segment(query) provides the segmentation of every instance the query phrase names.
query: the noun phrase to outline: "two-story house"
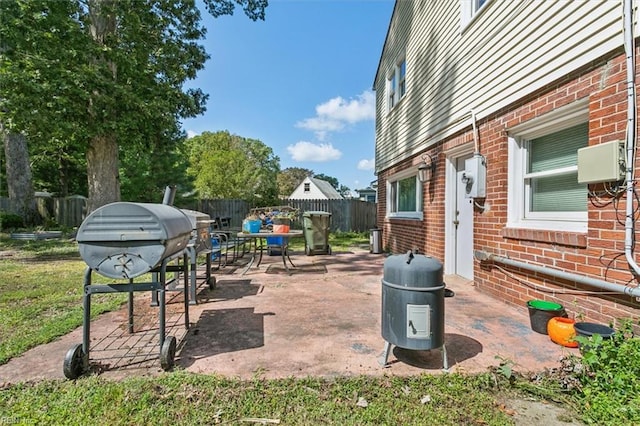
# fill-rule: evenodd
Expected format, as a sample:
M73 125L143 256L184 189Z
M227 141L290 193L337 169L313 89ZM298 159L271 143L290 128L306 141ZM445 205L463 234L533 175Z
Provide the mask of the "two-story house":
M414 248L443 261L445 274L455 274L465 278L479 290L522 308L531 298L561 302L572 315L606 323L640 314L640 296L637 236L640 214L640 194L634 185L638 175L637 159L637 22L635 1L477 0L399 1L395 5L374 82L376 97L376 173L378 181L378 221L384 245L396 254Z

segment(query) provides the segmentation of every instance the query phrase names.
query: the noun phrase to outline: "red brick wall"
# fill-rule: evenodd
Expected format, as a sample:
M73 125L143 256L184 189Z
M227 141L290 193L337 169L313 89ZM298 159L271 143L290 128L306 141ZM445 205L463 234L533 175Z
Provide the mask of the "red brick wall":
M474 249L487 251L513 259L617 283L638 284L630 272L624 254L624 227L626 194L614 202L606 198L597 202L594 198L588 205L588 230L586 234L579 233L506 228L507 218L508 146L506 128L525 122L560 107L585 98L589 100L589 145L625 138L627 99L624 55L621 53L577 72L478 123L481 151L487 160L487 201L491 207L485 212L478 210L474 213ZM596 294L597 288L583 286L503 265L486 264L474 261L474 281L478 289L515 306L524 307L529 299L540 299L560 302L575 319L615 324L619 318L637 317L640 312L640 303L629 296L617 294ZM473 138L470 127L464 132L441 142L427 151L430 155L439 154L435 181L424 185L424 220L386 219L386 178L420 162L420 154L380 173L378 177L379 204L378 209L379 226L383 229L383 246L396 254L415 248L444 260L445 252L445 173L445 150L470 142ZM552 292L542 291L538 286L556 290ZM640 176L640 168L636 165L636 176ZM640 231L640 219L635 227Z

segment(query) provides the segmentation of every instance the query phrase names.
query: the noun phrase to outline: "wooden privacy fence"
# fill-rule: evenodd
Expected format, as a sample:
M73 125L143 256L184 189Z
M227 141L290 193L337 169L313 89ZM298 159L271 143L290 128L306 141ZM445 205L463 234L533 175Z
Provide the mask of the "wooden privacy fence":
M280 206L290 206L298 209L302 212L309 211L322 211L331 213L331 231L345 231L364 232L376 227L377 213L377 204L354 199L332 200L289 200L285 199L278 202ZM231 226L240 227L244 218L252 208L265 206L253 206L243 200L199 200L196 205L185 207L208 214L213 218L218 217L231 217ZM302 221L298 221L291 225L299 230L302 226Z
M282 200L282 205L289 205L298 209L302 212L307 211L323 211L331 213L331 231L347 231L364 232L376 227L377 203L368 202L352 199L345 199L341 200Z
M37 194L34 198L37 210L43 224L50 220L54 220L57 224L70 228L80 226L86 214L87 198L83 196L76 195L65 197L53 197L49 195L43 195ZM11 211L11 201L6 197L0 197L0 210Z
M322 211L331 213L331 231L346 231L364 232L376 227L377 204L354 199L332 200L286 200L280 200L279 205L287 205L298 209L302 212L309 211ZM64 197L36 196L36 202L40 215L43 220L53 219L59 224L69 228L80 226L86 215L87 198L75 194L74 196ZM220 199L218 200L199 200L189 205L177 205L177 207L200 211L214 217L231 217L231 226L239 228L251 208L265 206L254 206L243 200L231 199ZM5 197L0 197L0 209L9 210L9 200ZM302 220L292 224L294 228L300 229L302 225Z

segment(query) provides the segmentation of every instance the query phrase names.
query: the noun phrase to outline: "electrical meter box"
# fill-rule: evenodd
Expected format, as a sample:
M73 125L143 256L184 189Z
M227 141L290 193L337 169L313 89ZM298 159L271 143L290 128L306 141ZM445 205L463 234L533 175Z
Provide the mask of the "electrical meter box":
M462 176L462 181L465 186L465 198L482 198L486 197L486 159L481 155L477 154L465 161L465 170Z
M593 183L619 181L625 178L625 158L624 141L617 141L609 142L578 149L577 153L578 175L578 183Z

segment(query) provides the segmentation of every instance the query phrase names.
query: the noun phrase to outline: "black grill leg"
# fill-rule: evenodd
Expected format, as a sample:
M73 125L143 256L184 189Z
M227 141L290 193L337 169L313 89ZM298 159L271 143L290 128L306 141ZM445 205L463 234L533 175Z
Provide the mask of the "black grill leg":
M90 312L91 308L91 289L89 288L91 285L91 277L92 269L87 267L85 270L83 287L84 285L83 306L84 313L83 318L83 352L88 362L89 357L90 339L90 324L91 316Z
M128 296L128 332L133 335L134 329L134 301L133 286L132 288L133 283L133 279L129 279L129 284L131 285L130 290Z

